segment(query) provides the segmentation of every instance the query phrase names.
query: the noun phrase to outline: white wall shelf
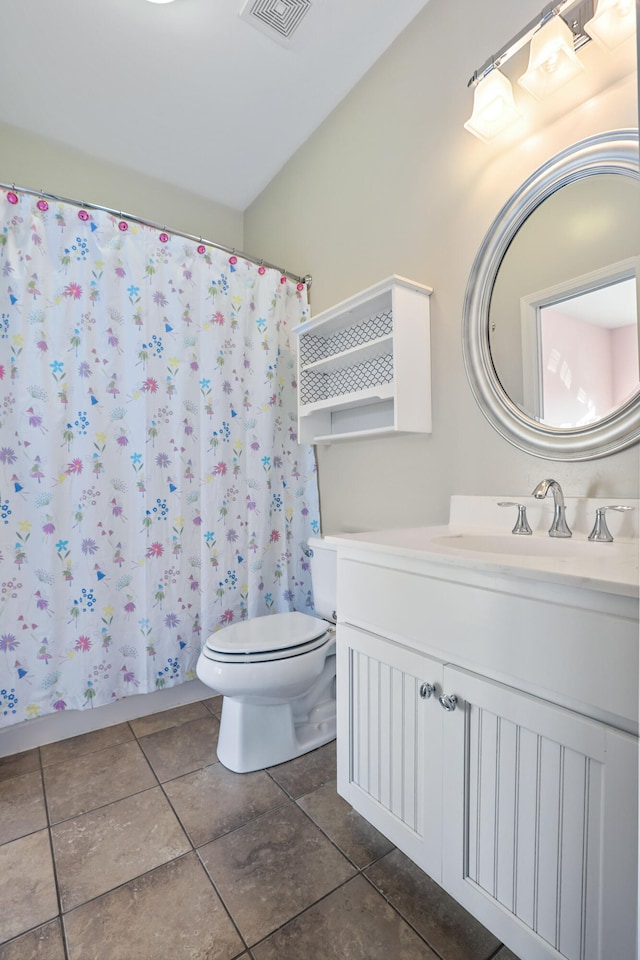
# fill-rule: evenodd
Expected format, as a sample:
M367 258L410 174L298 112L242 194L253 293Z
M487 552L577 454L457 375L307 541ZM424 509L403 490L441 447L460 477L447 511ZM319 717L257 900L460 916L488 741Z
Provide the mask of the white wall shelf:
M323 443L395 433L431 433L430 339L429 287L394 275L299 325L294 332L298 335L298 437L300 443Z

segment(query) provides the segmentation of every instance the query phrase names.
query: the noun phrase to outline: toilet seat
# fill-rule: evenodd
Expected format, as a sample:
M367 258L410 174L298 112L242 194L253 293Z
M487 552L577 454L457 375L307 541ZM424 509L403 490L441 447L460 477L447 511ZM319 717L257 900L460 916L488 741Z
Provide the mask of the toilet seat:
M316 649L332 639L330 624L318 618L294 611L245 620L229 626L209 636L202 651L207 659L222 663L251 663L285 659L302 655Z

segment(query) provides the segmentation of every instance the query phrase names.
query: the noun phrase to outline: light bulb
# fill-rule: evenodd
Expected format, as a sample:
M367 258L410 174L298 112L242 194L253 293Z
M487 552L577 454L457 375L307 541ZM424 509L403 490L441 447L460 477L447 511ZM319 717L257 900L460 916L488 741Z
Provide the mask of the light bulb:
M602 47L612 50L634 34L636 26L633 0L598 0L594 17L584 25L585 32Z
M565 84L585 68L575 53L572 31L560 16L554 16L533 35L530 45L529 65L525 74L519 78L518 83L538 100L542 100Z
M498 69L494 69L478 82L474 90L474 104L471 118L464 125L465 129L484 142L488 142L521 116L515 105L511 83Z

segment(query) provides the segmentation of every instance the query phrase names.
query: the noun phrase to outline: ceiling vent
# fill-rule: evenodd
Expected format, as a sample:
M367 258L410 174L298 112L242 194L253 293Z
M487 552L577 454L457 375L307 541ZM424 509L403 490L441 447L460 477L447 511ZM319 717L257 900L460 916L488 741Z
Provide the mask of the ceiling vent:
M290 40L311 6L311 0L247 0L240 13L241 18L263 32L282 43Z

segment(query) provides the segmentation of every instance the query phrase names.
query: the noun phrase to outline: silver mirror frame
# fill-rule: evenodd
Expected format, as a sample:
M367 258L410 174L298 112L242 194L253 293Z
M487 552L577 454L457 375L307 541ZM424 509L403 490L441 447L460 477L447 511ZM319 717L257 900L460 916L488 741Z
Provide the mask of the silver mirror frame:
M562 429L545 426L525 414L506 394L496 374L490 352L489 329L490 303L497 274L508 247L525 220L542 202L562 187L582 178L604 173L620 174L640 180L638 130L629 129L603 133L583 140L553 157L530 176L503 207L490 228L474 261L466 291L463 315L463 356L467 375L473 394L483 413L499 434L519 449L545 459L568 461L588 460L603 457L636 443L640 438L640 392L612 414L593 424L574 429Z

